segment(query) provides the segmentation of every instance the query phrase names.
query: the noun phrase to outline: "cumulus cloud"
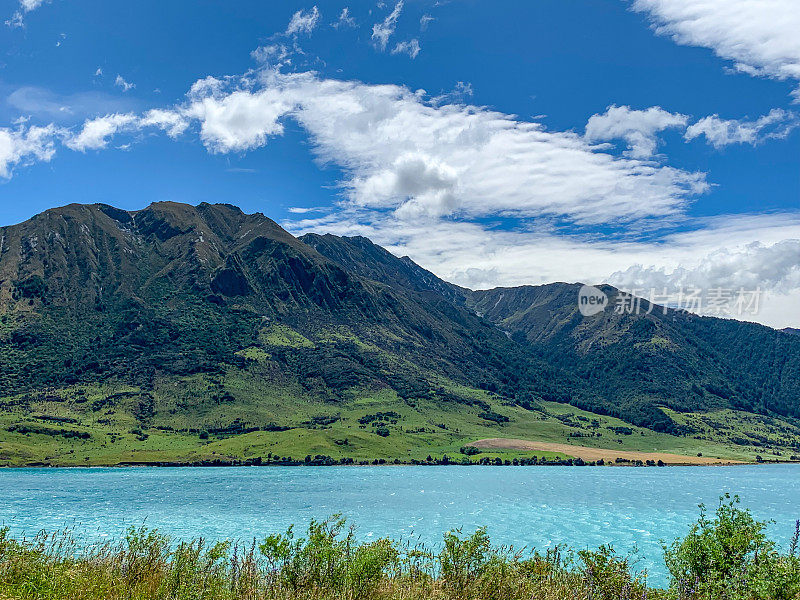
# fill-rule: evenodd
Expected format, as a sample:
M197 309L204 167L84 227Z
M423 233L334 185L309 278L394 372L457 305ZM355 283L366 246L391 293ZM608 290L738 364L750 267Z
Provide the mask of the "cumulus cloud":
M138 127L154 127L165 131L169 137L176 138L186 131L189 125L189 120L183 115L173 110L159 109L153 109L148 111L140 118L136 122Z
M800 301L800 232L794 232L794 239L784 239L773 243L757 241L735 247L720 247L696 258L688 259L673 267L637 264L612 274L608 282L645 297L655 293L656 303L672 305L691 290L699 290L700 302L689 309L700 314L748 319L777 327L799 326L797 306ZM788 214L785 218L796 219L797 215ZM743 305L750 309L742 312ZM657 299L663 294L663 302Z
M65 142L66 146L73 150L84 152L88 150L98 150L107 147L110 139L113 135L122 130L135 126L138 122L138 118L133 114L129 113L125 114L118 113L92 119L85 121L81 130L77 135L70 136Z
M217 90L206 96L197 96L180 114L200 122L200 138L211 151L221 153L236 151L243 151L265 145L268 137L283 134L283 126L279 119L286 115L292 108L291 98L287 98L280 89L266 88L258 91L238 90L224 94L217 88L212 88Z
M489 223L448 220L404 220L391 213L365 210L359 207L349 207L321 218L285 222L290 229L298 233L313 231L347 235L364 235L385 246L398 256L406 255L448 280L470 287L508 286L557 281L595 283L612 282L628 288L651 288L662 282L658 279L621 276L632 265L646 265L630 273L661 272L671 273L681 268L688 269L701 266L707 256L717 253L722 249L735 253L755 244L770 247L788 240L794 243L800 238L800 213L793 212L765 215L731 215L698 222L693 230L670 233L643 241L577 234L565 235L546 224L538 224L534 221L524 228L512 229L493 226ZM720 274L716 281L731 288L737 282L743 285L754 283L741 278L726 281ZM782 279L778 275L763 276L764 286L777 284ZM793 279L785 277L780 289L791 289ZM787 260L791 261L791 244L786 244ZM800 257L795 255L794 264L800 263Z
M392 206L392 198L403 198L408 199L396 208L396 214L403 219L417 219L423 217L438 217L451 214L460 206L457 198L458 176L455 169L429 155L414 153L410 153L398 157L391 165L367 177L355 179L352 185L353 196L359 203L361 198L371 200L382 198L388 201L387 206Z
M399 0L392 11L382 22L373 24L372 40L382 52L386 49L389 39L395 32L397 21L402 11L404 3L403 0Z
M120 88L125 92L129 91L137 86L135 84L127 81L118 73L115 79L115 85Z
M648 14L657 33L670 36L676 43L710 48L720 57L734 62L736 69L750 74L800 82L800 11L795 0L634 0L633 9Z
M114 134L154 126L176 137L195 124L206 147L215 153L242 152L266 145L271 137L283 134L285 120L292 119L305 129L320 163L338 164L344 175L340 183L345 202L353 206L389 212L406 219L458 216L470 219L498 215L517 218L559 218L583 225L611 223L618 228L626 223L679 217L692 197L708 190L704 175L629 157L619 157L603 151L573 132L548 131L538 123L488 109L464 104L440 104L405 87L326 79L311 73L285 73L268 69L255 76L201 79L193 85L184 104L139 115L119 112L87 121L80 132L66 140L66 146L79 151L104 148Z
M321 78L313 73L284 73L266 69L256 79L250 75L240 78L206 78L193 84L186 103L137 117L131 114L113 114L86 122L81 133L67 141L69 147L80 150L104 147L114 132L153 125L177 136L195 122L201 139L210 151L218 153L246 151L266 145L270 137L283 134L285 119L293 119L306 130L319 161L338 165L345 175L340 184L345 200L354 206L388 210L407 217L460 215L472 218L501 213L518 217L560 217L580 224L609 223L619 224L680 215L690 198L707 190L705 175L605 153L573 132L550 132L538 123L484 108L460 104L439 104L402 86L368 84Z
M698 260L671 269L661 266L637 264L612 274L608 281L632 289L660 289L697 288L706 290L717 288L756 290L760 288L781 292L786 292L800 288L800 239L787 239L770 245L755 241L738 248L720 248L712 251Z
M418 39L414 38L413 39L396 44L391 53L394 54L407 54L411 59L415 59L419 53L421 48Z
M688 120L688 116L669 112L659 107L651 107L645 110L635 110L627 106L619 106L613 105L608 107L605 113L593 115L587 122L585 130L585 138L590 141L605 141L619 139L624 140L628 147L627 154L635 158L647 158L653 156L656 152L658 144L658 133L668 128L685 127Z
M302 34L310 35L317 26L320 20L321 16L317 6L313 6L309 11L300 10L294 13L289 23L285 32L287 36Z
M7 179L11 177L15 166L28 164L37 161L49 162L55 153L55 139L62 131L52 124L44 127L36 126L27 126L21 122L16 129L6 128L0 128L0 177Z
M688 127L685 133L685 140L692 140L700 136L704 136L709 144L718 149L731 144L745 144L755 145L765 139L785 138L800 122L795 114L779 109L773 109L770 113L752 121L734 119L730 120L722 119L717 115L712 115L702 119Z
M520 120L502 113L468 105L434 105L419 94L399 86L381 86L319 78L312 74L277 74L265 81L262 90L239 91L202 101L227 104L230 98L242 96L242 114L237 111L236 122L247 122L262 110L268 110L268 122L275 132L281 131L274 121L281 112L297 120L309 133L315 150L321 161L340 165L349 176L341 183L349 200L355 204L398 210L408 203L421 213L427 203L434 214L447 207L467 215L484 215L500 211L523 216L548 214L567 216L579 222L627 221L679 213L689 197L707 190L704 175L613 156L593 148L578 135L568 132L550 132L534 122ZM431 172L449 174L440 181L448 181L451 194L459 193L455 203L439 187L433 196L427 190L400 189L386 183L407 178L409 165L428 165L417 169L425 182ZM253 139L250 128L230 135L239 142L226 144L235 149L264 144L269 133Z

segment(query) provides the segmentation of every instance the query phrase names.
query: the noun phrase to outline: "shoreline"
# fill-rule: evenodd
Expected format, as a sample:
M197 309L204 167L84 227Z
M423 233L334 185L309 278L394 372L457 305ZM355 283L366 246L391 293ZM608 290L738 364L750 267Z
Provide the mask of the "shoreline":
M234 468L257 467L271 468L280 467L306 468L311 467L347 467L351 468L368 467L510 467L540 468L559 467L609 468L651 468L688 467L699 468L732 467L792 465L800 465L800 461L772 461L752 462L733 461L702 464L694 463L674 463L659 465L639 465L627 463L583 464L531 464L527 465L483 464L475 462L468 464L457 462L442 463L414 462L387 462L378 464L368 463L354 463L350 464L311 462L274 462L255 464L245 462L222 461L216 462L179 462L161 461L159 462L131 462L110 464L74 465L31 464L21 465L1 465L0 470L23 469L98 469L102 468L115 469L138 468Z

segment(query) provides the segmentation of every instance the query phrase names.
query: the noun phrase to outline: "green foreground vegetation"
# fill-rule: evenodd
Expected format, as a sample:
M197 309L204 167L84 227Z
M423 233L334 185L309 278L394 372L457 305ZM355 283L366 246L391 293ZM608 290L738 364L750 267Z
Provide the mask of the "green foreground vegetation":
M340 517L311 523L305 536L296 536L293 530L244 545L225 542L211 544L201 539L177 543L154 530L132 528L121 542L80 548L68 532L54 535L41 534L32 540L16 540L0 529L0 596L3 600L32 599L114 600L355 599L527 600L532 598L546 600L787 600L800 598L800 558L798 554L799 521L788 549L782 551L764 535L766 524L753 519L749 511L738 508L738 498L725 496L712 517L701 507L701 516L684 538L665 547L664 558L672 581L666 590L649 587L646 573L634 571L629 557L620 556L610 546L575 552L557 547L542 553L493 546L483 528L468 536L458 531L448 532L438 550L400 544L385 538L363 544Z

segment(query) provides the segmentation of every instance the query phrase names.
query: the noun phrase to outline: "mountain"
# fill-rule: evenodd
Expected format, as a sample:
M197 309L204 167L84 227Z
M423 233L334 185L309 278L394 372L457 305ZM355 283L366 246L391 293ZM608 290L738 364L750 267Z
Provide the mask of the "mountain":
M331 454L396 457L456 448L479 437L540 436L555 440L586 437L600 445L601 429L625 447L656 443L688 452L709 441L720 456L751 456L760 447L795 448L794 421L800 414L800 337L753 324L699 317L659 308L640 315L616 315L611 309L589 318L577 311L577 283L473 291L447 283L405 257L399 258L365 238L309 234L297 239L262 214L247 214L228 204L189 205L165 202L129 212L104 204L68 206L47 211L23 223L0 228L0 442L0 464L112 463L226 455L251 456L268 448ZM731 410L748 424L723 436L705 435L704 418ZM605 286L613 304L617 291ZM772 438L756 432L766 426ZM625 437L637 430L642 438Z
M637 424L659 428L670 427L658 407L665 406L677 411L696 411L727 407L752 412L800 417L800 346L792 336L758 324L706 317L653 305L641 298L639 315L607 309L591 317L581 316L576 301L580 284L551 284L474 292L469 297L471 307L504 329L535 356L575 374L593 390L592 396L576 397L577 404L585 409L617 415ZM617 303L618 291L610 286L601 286L613 308Z
M307 337L345 326L355 337L388 353L400 353L465 383L479 381L495 387L508 376L509 366L488 355L512 356L514 346L494 327L437 293L425 293L424 287L387 286L323 256L311 246L296 239L263 215L246 215L230 205L156 203L141 211L127 212L103 205L72 205L46 212L20 225L0 229L0 306L8 333L2 348L7 368L0 382L7 391L22 391L37 385L55 385L111 376L151 384L160 372L187 374L216 370L220 364L236 362L236 352L257 344L266 331L281 325ZM322 351L313 366L331 390L379 379L382 366L371 363L357 343L330 354ZM301 378L309 365L286 364ZM421 280L425 271L396 262ZM380 261L373 260L375 270L382 268Z
M310 233L298 238L321 254L336 262L349 271L400 290L413 290L419 292L431 292L443 296L455 304L463 304L465 297L470 291L450 283L444 281L415 263L407 256L399 258L362 236L348 237L340 237L329 234L321 235Z

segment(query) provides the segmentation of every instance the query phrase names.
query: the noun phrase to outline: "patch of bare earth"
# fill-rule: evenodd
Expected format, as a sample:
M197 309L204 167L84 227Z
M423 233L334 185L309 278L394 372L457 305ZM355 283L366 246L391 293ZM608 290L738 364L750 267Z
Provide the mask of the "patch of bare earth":
M645 462L649 460L656 462L661 461L666 464L677 465L703 465L742 464L738 461L700 456L689 456L677 454L654 452L629 451L581 446L559 443L541 442L518 439L488 438L473 442L467 445L487 450L498 449L526 451L538 451L559 453L589 461L597 461L601 459L607 462L614 462L618 458L634 461L640 460Z

